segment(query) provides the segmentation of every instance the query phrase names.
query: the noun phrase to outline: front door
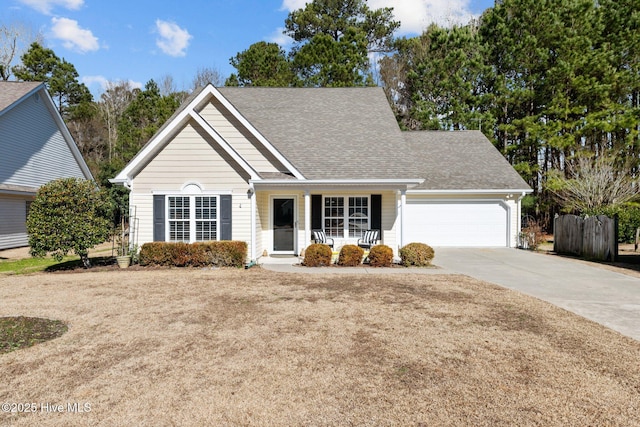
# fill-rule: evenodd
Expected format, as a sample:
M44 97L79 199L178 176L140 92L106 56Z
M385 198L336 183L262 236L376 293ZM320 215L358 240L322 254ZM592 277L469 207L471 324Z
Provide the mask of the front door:
M294 244L295 228L295 199L291 198L274 198L272 202L273 220L273 252L288 253L294 253L295 248Z

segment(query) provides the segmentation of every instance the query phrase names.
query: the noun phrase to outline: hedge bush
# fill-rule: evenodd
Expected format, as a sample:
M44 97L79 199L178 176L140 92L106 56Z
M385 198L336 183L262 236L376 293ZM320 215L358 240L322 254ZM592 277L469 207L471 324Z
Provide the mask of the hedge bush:
M231 267L242 267L247 257L247 243L240 241L212 241L208 242L199 242L191 244L178 242L159 242L145 243L140 250L139 261L141 265L162 266L170 266L183 267L187 266L196 267L210 266Z
M392 265L393 257L393 250L389 246L383 245L377 245L372 247L369 253L368 257L370 265L374 267L388 267Z
M410 266L429 266L434 257L434 250L427 244L415 242L416 243L410 243L401 248L399 252L402 264L407 267Z
M364 253L364 250L358 246L354 245L346 245L341 248L338 258L337 264L343 266L357 266L361 264Z
M312 244L307 247L305 251L305 255L303 263L305 266L312 267L327 266L331 264L332 250L328 245L322 244Z
M601 215L605 215L613 218L617 213L618 217L618 241L625 243L633 243L635 240L636 229L640 227L640 205L636 203L628 203L623 205L614 207L606 207L583 213L590 216Z

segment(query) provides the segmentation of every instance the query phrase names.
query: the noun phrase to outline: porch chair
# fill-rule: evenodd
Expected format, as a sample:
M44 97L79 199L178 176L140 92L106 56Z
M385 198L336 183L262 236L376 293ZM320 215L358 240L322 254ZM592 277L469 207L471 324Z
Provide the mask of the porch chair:
M379 239L379 230L367 230L364 234L362 238L358 239L357 244L360 247L364 249L371 249L376 243Z
M332 238L327 237L325 232L322 230L314 230L312 231L313 235L314 243L319 244L323 244L328 245L333 251L334 245L334 239Z

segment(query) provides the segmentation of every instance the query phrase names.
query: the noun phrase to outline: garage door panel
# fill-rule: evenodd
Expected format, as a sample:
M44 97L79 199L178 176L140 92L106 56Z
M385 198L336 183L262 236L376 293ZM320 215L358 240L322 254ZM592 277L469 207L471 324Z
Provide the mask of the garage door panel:
M409 240L423 242L433 246L484 247L507 246L507 240L508 209L501 203L494 201L487 202L451 201L442 202L413 200L408 200L405 216L406 230L406 235Z

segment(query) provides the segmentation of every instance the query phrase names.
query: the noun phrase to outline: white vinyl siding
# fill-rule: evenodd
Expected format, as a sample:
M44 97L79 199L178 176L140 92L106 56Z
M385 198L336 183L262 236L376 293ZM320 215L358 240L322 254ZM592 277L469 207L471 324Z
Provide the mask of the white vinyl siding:
M213 100L200 111L200 115L213 127L220 136L258 172L278 172L285 169L266 148L262 147L260 142L244 128L244 127L218 100Z
M0 163L0 183L4 184L31 187L37 188L54 179L65 177L72 177L85 178L84 174L61 132L50 111L41 96L37 93L24 100L6 113L0 117L0 152L2 156Z
M130 196L130 205L135 206L140 225L139 230L139 244L153 241L153 194L180 195L182 188L189 183L197 183L205 193L232 194L232 239L247 242L250 246L251 234L251 220L250 201L247 194L248 187L247 178L242 176L244 172L237 166L231 165L220 153L220 148L213 142L209 143L193 125L187 124L138 174L134 179Z

